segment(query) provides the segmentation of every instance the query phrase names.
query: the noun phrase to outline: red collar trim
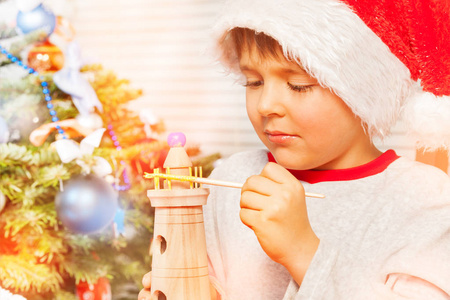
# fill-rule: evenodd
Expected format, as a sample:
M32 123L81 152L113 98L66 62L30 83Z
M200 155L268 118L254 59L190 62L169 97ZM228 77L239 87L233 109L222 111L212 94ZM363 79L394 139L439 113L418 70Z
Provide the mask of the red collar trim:
M394 161L399 157L394 150L388 150L377 158L370 162L363 165L347 169L325 170L289 170L298 180L310 183L312 184L327 181L345 181L359 179L375 175L382 172ZM272 154L269 151L268 156L270 162L276 162Z

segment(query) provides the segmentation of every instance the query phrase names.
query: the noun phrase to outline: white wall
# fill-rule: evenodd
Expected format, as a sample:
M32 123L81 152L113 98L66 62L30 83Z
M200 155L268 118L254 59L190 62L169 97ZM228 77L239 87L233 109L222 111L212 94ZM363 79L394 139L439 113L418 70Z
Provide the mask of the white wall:
M143 89L145 95L133 104L133 108L149 107L165 121L168 131L181 131L186 134L189 142L200 146L204 154L220 152L225 156L241 150L262 147L247 119L244 106L244 89L235 83L232 78L225 75L221 67L213 64L212 58L204 54L208 41L208 31L220 6L220 1L216 0L73 0L67 2L71 8L69 17L77 32L76 37L82 47L83 54L86 58L95 59L106 67L115 71L120 77L130 79L133 85ZM383 149L393 148L400 154L414 158L414 150L412 144L403 135L404 131L401 126L397 126L392 137L386 140L385 144L377 143Z

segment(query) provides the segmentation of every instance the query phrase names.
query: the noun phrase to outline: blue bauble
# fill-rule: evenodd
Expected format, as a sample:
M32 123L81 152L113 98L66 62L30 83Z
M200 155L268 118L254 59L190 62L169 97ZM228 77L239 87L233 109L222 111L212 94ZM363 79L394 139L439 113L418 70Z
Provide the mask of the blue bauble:
M46 30L47 34L50 35L53 31L55 27L56 23L56 16L51 11L41 4L37 6L37 7L30 11L24 12L20 11L17 15L16 21L17 25L21 32L25 34L33 31L38 29L42 29Z
M74 177L64 184L64 191L57 194L55 200L56 210L59 218L65 227L71 231L76 233L87 234L99 232L111 224L115 216L118 206L118 195L111 185L101 178L94 175Z

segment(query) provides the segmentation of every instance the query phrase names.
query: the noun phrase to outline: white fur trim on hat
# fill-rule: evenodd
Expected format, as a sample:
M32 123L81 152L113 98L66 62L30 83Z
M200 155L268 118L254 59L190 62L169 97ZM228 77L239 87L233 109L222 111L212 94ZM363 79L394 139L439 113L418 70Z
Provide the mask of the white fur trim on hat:
M249 0L243 1L235 0L226 2L214 30L219 52L223 51L222 42L227 32L234 27L243 27L267 34L278 41L286 54L292 57L311 75L317 79L322 86L330 88L338 95L367 126L369 134L373 137L383 138L397 120L402 107L412 85L409 70L346 4L333 0L285 0L277 1L269 0L263 1ZM237 57L232 53L221 53L221 58L230 69L239 72Z
M422 91L423 90L417 82L415 88L404 107L402 119L404 120L408 129L408 133L418 146L427 150L432 150L440 148L450 149L450 97L446 96L438 97L431 93Z

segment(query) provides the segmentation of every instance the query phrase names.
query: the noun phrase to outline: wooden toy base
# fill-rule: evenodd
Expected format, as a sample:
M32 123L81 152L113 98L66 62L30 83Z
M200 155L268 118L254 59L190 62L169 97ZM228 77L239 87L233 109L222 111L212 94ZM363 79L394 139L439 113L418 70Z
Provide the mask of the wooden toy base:
M162 277L160 278L152 275L152 288L153 284L166 287L164 291L156 290L152 290L152 298L157 300L168 299L176 299L174 300L183 299L188 299L197 300L204 299L211 300L210 289L210 284L208 275L206 270L206 275L201 276L193 278L172 278Z
M186 190L158 190L148 191L148 195L155 209L154 230L154 239L152 247L152 295L154 299L181 300L211 300L209 284L208 269L202 205L206 204L206 200L209 193L208 189L197 188Z

